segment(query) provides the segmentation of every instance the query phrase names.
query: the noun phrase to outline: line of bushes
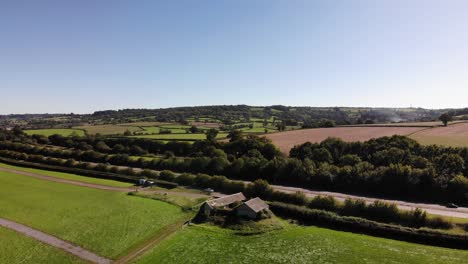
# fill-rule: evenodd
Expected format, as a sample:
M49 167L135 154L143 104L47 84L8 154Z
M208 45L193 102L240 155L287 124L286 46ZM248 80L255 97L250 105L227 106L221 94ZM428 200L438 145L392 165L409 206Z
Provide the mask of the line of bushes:
M430 245L461 249L468 249L468 237L460 235L447 234L433 230L425 229L418 229L381 223L374 221L356 217L341 216L335 213L299 206L277 202L269 202L270 208L276 215L285 218L294 219L304 224L325 227L337 230L355 232L382 237L413 242Z
M273 201L277 201L300 206L305 206L314 209L329 211L345 216L353 216L360 217L385 223L390 223L412 227L425 227L441 229L450 229L453 225L439 217L433 218L428 218L426 212L418 208L411 210L400 210L395 203L384 202L377 199L374 203L368 204L362 199L346 199L343 203L330 196L317 196L311 199L306 197L304 193L300 192L292 193L287 193L275 191L264 180L258 180L254 182L257 190L257 195L266 200Z

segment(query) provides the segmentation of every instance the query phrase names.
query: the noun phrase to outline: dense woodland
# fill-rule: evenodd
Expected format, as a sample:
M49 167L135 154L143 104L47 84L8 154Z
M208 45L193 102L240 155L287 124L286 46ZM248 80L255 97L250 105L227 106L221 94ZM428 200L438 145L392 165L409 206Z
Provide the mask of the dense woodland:
M3 131L0 135L0 155L28 160L33 155L66 159L76 161L94 162L104 164L130 166L138 168L158 170L170 170L179 172L202 173L210 175L223 175L231 179L250 180L264 179L270 183L304 187L314 189L366 194L396 198L420 199L441 202L453 201L462 204L467 204L468 182L468 148L450 148L435 146L423 146L408 138L399 136L386 137L363 142L347 143L338 139L330 138L319 144L306 143L292 149L288 158L266 139L253 136L244 136L239 132L229 134L230 142L221 143L213 140L202 140L194 143L176 142L163 143L146 139L113 138L89 136L85 137L39 136L27 136L19 129L11 131Z

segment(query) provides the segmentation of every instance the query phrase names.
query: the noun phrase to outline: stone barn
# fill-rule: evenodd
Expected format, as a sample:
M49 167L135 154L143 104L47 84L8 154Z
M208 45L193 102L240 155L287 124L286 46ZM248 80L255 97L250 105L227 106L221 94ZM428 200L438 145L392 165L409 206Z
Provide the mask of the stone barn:
M215 199L207 201L201 206L200 210L203 214L207 215L211 215L214 209L226 209L238 202L241 202L247 199L246 198L243 194L244 193L238 193L234 194L225 196Z
M264 201L257 197L258 198L251 199L238 207L237 206L236 212L237 216L246 218L251 219L258 219L259 216L261 212L268 209L270 207Z

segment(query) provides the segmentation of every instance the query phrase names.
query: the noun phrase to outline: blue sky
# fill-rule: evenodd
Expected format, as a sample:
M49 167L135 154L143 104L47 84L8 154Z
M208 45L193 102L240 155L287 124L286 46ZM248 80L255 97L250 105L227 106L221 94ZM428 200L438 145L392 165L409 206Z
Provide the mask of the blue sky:
M270 105L275 104L313 106L373 106L396 107L418 106L429 108L465 107L468 96L468 28L468 1L390 0L372 1L334 0L280 1L271 0L199 1L116 1L92 0L70 1L26 1L0 1L0 113L28 113L61 112L89 113L96 110L130 108L153 108L177 106L231 104Z

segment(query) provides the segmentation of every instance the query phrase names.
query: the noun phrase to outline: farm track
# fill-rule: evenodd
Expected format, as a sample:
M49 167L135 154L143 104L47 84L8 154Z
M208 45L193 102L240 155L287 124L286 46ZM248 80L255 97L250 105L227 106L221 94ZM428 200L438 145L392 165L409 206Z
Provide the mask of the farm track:
M151 190L146 188L136 187L115 187L83 182L53 177L40 174L23 171L14 169L6 168L0 168L0 171L2 171L21 175L35 178L50 181L61 183L70 184L78 186L102 190L121 192L129 192L141 190L144 190L151 193L168 194L172 194L184 196L188 198L195 198L205 197L205 195L195 193L179 191L175 192L171 191L167 191Z
M108 264L112 263L112 260L99 256L94 253L84 249L71 243L45 233L15 222L6 219L0 218L0 226L10 229L27 236L49 245L67 252L89 262L101 264Z
M120 258L113 263L117 264L122 264L129 263L141 256L148 251L152 249L164 240L176 232L183 227L185 222L189 220L185 219L181 220L166 227L162 230L155 236L151 238L143 244L139 246L132 251L128 254Z
M113 191L126 192L135 191L135 188L115 187L96 184L77 181L59 178L44 175L36 173L34 173L18 170L6 168L0 168L0 172L1 171L27 176L50 181L69 184L85 187L103 190Z

